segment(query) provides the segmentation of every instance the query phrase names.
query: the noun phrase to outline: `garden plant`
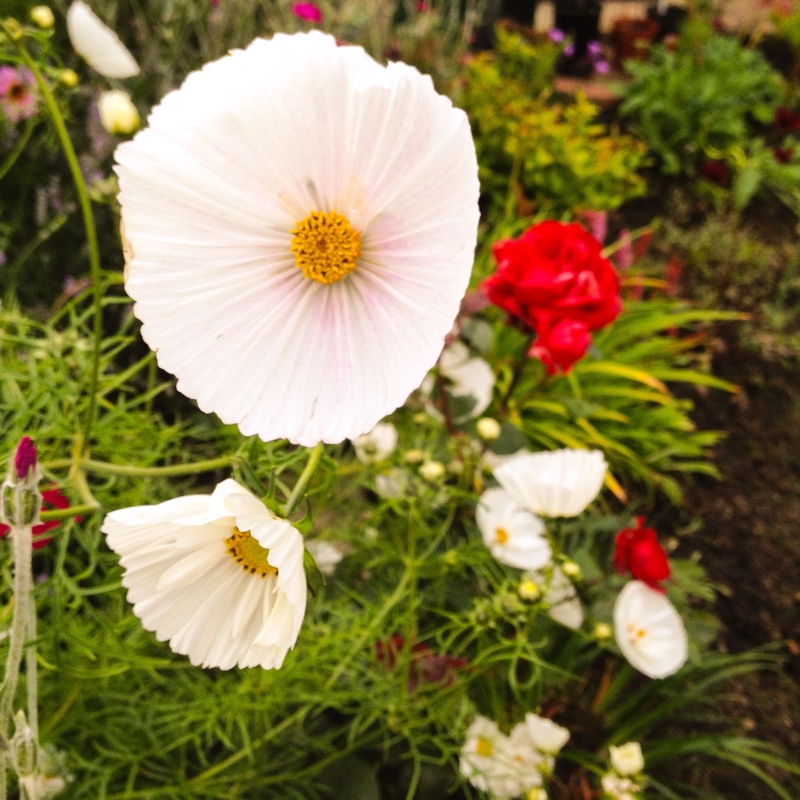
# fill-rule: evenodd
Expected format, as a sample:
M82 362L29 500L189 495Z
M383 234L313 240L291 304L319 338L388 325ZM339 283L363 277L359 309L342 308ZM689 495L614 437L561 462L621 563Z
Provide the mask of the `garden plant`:
M693 392L734 393L738 387L710 371L713 325L743 321L742 307L719 296L688 303L649 260L679 239L689 253L702 253L708 239L687 240L676 227L609 230L609 212L646 192L645 166L695 174L684 154L734 154L748 124L730 86L711 82L722 138L698 124L668 151L641 75L623 109L641 115L640 139L602 123L592 102L553 94L554 37L532 43L500 29L493 54L471 55L469 40L486 19L482 3L125 2L76 0L51 7L9 0L0 15L0 415L3 423L0 572L0 798L174 799L249 798L620 800L710 798L693 776L711 761L754 778L773 797L791 800L800 770L789 754L736 728L719 710L739 678L781 669L777 647L727 654L718 647L717 585L661 524L666 510L681 505L689 476L718 477L710 453L721 435L693 423ZM771 72L747 97L772 120L781 83ZM717 54L731 45L710 39L705 61L720 76ZM725 209L745 208L750 195L721 199ZM757 61L735 52L753 74Z

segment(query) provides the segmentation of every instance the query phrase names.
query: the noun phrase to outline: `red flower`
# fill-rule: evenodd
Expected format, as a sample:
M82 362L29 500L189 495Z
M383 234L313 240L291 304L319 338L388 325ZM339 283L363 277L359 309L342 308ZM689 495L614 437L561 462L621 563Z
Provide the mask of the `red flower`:
M53 488L47 489L42 492L42 509L46 510L59 509L60 510L69 508L69 501L59 488ZM40 524L33 527L32 531L34 538L32 548L39 549L43 547L51 541L53 537L45 537L42 535L57 527L62 523L58 520L52 520ZM9 531L9 526L0 523L0 538L5 537ZM76 520L80 521L80 517L76 515Z
M774 121L776 126L781 133L796 133L800 132L800 116L790 109L785 107L780 107L775 110Z
M620 530L616 537L616 546L613 561L615 569L622 575L629 571L634 579L642 581L658 591L665 591L657 584L671 577L671 572L666 553L658 542L656 530L644 527L645 518L641 516L636 518L636 527Z
M407 688L409 692L415 690L420 683L441 683L445 686L451 686L455 681L455 672L468 664L467 659L454 657L447 654L436 654L426 644L416 643L410 647L410 661ZM396 667L398 658L404 647L405 641L403 636L394 635L385 641L377 640L375 646L377 660L392 670Z
M794 155L794 149L790 147L781 147L777 146L772 149L773 156L776 162L785 164L791 162Z
M724 187L728 185L729 181L729 171L726 162L721 160L712 160L704 163L700 169L701 176L708 181Z
M566 224L555 221L546 221L531 227L517 239L498 242L493 249L493 254L498 263L498 271L483 282L481 288L488 299L535 330L544 315L553 320L569 319L581 322L590 330L596 330L616 319L621 310L619 282L612 264L601 255L601 245L590 233L576 223Z
M578 320L568 319L562 319L553 325L551 321L540 321L537 340L529 350L529 355L539 358L544 364L548 374L553 375L560 372L565 373L569 372L573 364L583 357L591 344L591 335L586 325Z

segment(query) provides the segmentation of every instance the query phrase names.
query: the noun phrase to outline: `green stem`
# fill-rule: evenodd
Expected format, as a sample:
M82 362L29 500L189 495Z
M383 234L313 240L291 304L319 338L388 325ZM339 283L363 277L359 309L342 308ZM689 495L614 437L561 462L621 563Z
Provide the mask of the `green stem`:
M92 364L88 382L88 406L82 430L82 454L88 448L97 407L97 389L99 381L100 354L102 339L102 298L101 269L97 234L92 212L90 197L63 117L53 94L38 65L30 55L21 41L16 40L17 47L23 61L33 74L45 105L50 115L72 176L81 210L89 253L89 262L93 296L93 345Z
M321 458L324 446L320 441L311 451L308 461L292 491L286 503L284 510L284 515L288 518L291 512L304 491Z
M24 130L17 140L13 148L5 160L0 168L0 180L4 177L13 166L23 151L31 137L35 124L35 118L31 118L27 123Z
M230 466L232 460L232 456L222 456L217 458L186 464L178 464L160 467L140 467L108 463L87 458L83 458L75 462L69 459L58 459L42 463L43 468L49 470L63 469L74 466L85 471L99 474L135 477L165 477L189 475L212 471Z
M10 631L5 671L0 689L0 733L9 741L13 719L13 707L23 653L26 633L29 623L29 607L32 600L32 525L12 525L11 529L14 561L14 608Z

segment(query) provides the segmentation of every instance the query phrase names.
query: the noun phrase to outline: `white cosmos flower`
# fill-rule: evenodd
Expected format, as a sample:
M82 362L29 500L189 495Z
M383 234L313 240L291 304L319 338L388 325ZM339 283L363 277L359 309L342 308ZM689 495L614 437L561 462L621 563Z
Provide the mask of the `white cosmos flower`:
M114 31L106 26L83 0L74 0L67 13L67 29L70 40L76 52L84 58L92 68L102 75L109 78L130 78L140 73L138 64Z
M131 507L108 513L102 527L110 547L119 554L124 573L122 581L134 610L145 628L154 632L159 640L168 641L173 651L188 656L192 664L227 669L234 666L280 668L288 650L295 645L306 607L306 582L303 567L303 543L301 535L289 522L275 517L260 501L232 479L219 484L212 494L181 497L152 506Z
M358 46L337 47L335 38L313 31L258 40L194 73L154 109L144 130L116 151L122 219L129 249L125 282L146 341L155 350L161 366L178 377L178 389L224 421L265 440L284 438L305 445L356 438L404 402L436 361L470 278L479 217L477 163L467 116L434 90L431 78L400 62L381 67Z
M685 628L679 615L665 595L640 581L631 581L622 590L616 601L613 614L616 641L626 659L639 671L652 678L663 678L676 672L686 661L688 654L688 640Z
M638 742L629 742L622 745L609 747L611 765L618 775L623 776L628 776L640 773L644 768L644 759L641 746Z
M460 754L460 771L474 787L489 794L494 798L519 797L523 790L523 778L528 772L523 763L514 756L524 758L523 753L530 756L529 761L536 758L536 751L517 740L512 743L509 737L502 733L494 721L479 715L468 728L465 741Z
M396 448L398 440L398 434L394 425L390 423L379 423L369 432L355 438L353 444L357 458L363 463L372 463L379 462L387 458Z
M546 571L533 572L527 573L526 577L539 587L548 585L543 600L549 605L548 612L550 617L561 624L574 630L580 628L584 620L584 615L580 599L573 583L563 572L559 566L553 565L549 580Z
M526 714L524 723L532 742L536 749L545 754L554 756L563 748L570 736L569 730L548 719L530 712Z
M439 370L449 383L448 392L454 400L466 404L467 409L455 414L454 421L461 422L479 416L491 403L495 378L492 368L483 358L471 357L468 347L462 342L456 341L442 351L438 364Z
M341 561L344 556L344 552L341 547L335 543L324 540L316 539L306 541L306 547L313 557L321 573L328 576L333 574L337 565Z
M507 461L494 470L494 477L521 505L533 513L548 517L574 517L581 513L596 498L602 487L607 465L601 452L594 450L562 449L550 452L522 453Z
M610 800L638 800L639 796L638 793L641 787L633 781L626 777L621 777L614 773L607 773L601 777L601 784L606 796Z
M488 490L481 495L476 510L476 522L482 534L484 542L497 560L504 564L520 569L539 569L551 562L552 554L550 546L544 535L545 527L540 519L524 509L506 492L501 487Z

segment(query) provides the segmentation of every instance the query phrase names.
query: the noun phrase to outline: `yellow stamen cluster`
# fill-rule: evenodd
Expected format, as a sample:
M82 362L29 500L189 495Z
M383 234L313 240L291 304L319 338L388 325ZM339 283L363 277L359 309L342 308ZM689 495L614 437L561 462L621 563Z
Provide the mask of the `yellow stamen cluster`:
M261 546L251 533L241 531L235 527L233 534L225 540L226 549L236 563L240 565L246 572L264 577L271 575L277 575L278 569L269 564L268 559L269 550Z
M494 751L494 747L491 741L482 737L478 737L476 744L476 755L483 757L491 757Z
M497 527L495 532L496 536L497 542L502 545L508 543L509 535L506 529L502 527Z
M322 212L314 211L301 221L297 222L292 230L291 250L294 255L296 266L302 271L305 278L314 280L323 284L331 284L341 279L355 269L361 253L361 234L353 229L346 217L336 212Z

